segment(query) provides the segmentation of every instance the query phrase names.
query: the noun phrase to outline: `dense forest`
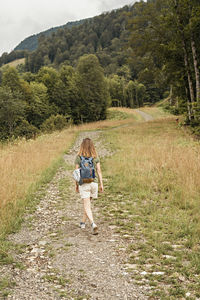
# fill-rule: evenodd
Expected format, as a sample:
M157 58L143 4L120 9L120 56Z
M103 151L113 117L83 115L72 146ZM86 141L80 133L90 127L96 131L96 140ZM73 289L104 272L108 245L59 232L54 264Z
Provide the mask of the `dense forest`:
M168 87L169 91L169 101L165 104L171 111L178 114L186 114L186 123L191 125L196 133L200 135L199 124L200 126L200 76L199 72L200 66L200 42L199 38L200 30L200 2L197 0L151 0L146 3L141 2L136 5L136 17L131 19L129 23L129 28L131 32L131 36L129 40L129 45L132 50L132 64L138 65L138 58L141 57L140 66L143 65L138 80L145 83L145 78L153 76L156 84L159 88L164 87Z
M106 118L106 110L109 105L116 106L139 107L145 104L151 105L165 98L165 107L175 113L185 114L187 123L194 127L197 133L200 122L200 85L199 64L200 42L198 37L200 28L200 3L196 0L148 0L147 2L141 1L131 6L126 6L87 20L80 24L71 28L59 28L50 35L39 35L38 40L38 47L35 51L19 50L10 53L11 59L26 57L25 65L20 65L15 69L5 66L1 67L0 82L0 139L21 136L31 137L42 130L49 131L62 128L71 122L76 123L100 120ZM0 59L2 65L6 63L6 53Z
M106 118L106 110L109 103L109 95L106 80L104 76L103 69L95 55L87 55L80 58L76 68L64 64L57 70L51 67L42 67L36 75L28 71L20 75L15 68L9 67L5 68L2 75L0 91L0 139L5 139L13 137L24 136L31 139L41 131L48 132L61 129L71 122L76 124L82 122L86 122L101 120Z
M51 28L40 33L32 35L24 40L18 45L14 48L14 51L19 50L26 50L33 51L37 49L38 47L38 40L41 35L48 36L49 36L54 32L55 32L59 29L63 29L67 28L69 29L75 26L77 26L83 23L87 19L82 19L84 20L68 22L67 24Z
M31 36L25 39L17 45L14 49L14 50L9 53L5 52L0 58L0 67L4 64L6 64L15 60L16 59L25 58L27 54L28 56L28 51L33 51L37 49L38 47L38 42L41 36L49 36L54 32L55 32L59 29L63 29L67 28L69 29L75 26L77 26L81 24L86 20L88 19L84 19L79 21L69 22L67 24L51 28L47 30Z

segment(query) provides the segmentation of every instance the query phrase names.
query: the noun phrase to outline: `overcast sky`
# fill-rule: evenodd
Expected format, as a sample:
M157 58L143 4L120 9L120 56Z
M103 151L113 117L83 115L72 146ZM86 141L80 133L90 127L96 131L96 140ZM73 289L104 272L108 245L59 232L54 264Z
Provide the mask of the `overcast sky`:
M94 16L106 11L121 7L128 4L133 4L137 0L64 0L1 0L0 17L0 55L4 52L9 52L15 48L20 42L30 35L35 34L55 26L62 25L70 21L74 21Z

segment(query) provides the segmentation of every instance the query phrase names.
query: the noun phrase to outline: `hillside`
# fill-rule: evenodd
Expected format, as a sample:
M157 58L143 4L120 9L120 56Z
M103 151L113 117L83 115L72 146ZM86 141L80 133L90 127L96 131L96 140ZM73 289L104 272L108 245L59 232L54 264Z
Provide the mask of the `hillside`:
M52 65L57 68L61 63L66 62L71 65L74 66L82 55L87 54L96 54L107 74L111 74L116 73L117 69L125 64L130 54L125 49L127 46L128 39L130 34L127 27L129 18L129 13L133 16L136 12L135 6L125 6L125 7L107 12L95 17L74 22L70 22L65 25L56 27L29 37L23 41L10 53L4 53L0 58L0 66L17 59L27 57L26 62L26 70L35 73L43 66Z
M78 26L81 24L83 24L86 19L82 19L84 20L75 21L66 23L65 25L57 26L58 27L53 27L49 29L34 35L30 36L25 39L18 45L14 48L14 51L19 50L27 50L32 51L37 49L38 45L38 39L39 39L41 35L48 36L49 36L54 32L55 32L59 29L63 29L67 28L69 29L73 27L74 26Z
M39 70L41 66L53 64L56 67L65 62L73 66L76 65L78 59L85 54L96 54L98 57L102 66L104 67L107 74L114 74L118 68L126 64L129 54L125 49L127 46L128 39L130 34L127 27L129 18L129 13L134 14L135 10L135 6L125 6L125 7L108 12L87 20L80 25L72 27L71 29L67 28L60 28L50 36L40 36L38 48L33 52L29 53L26 63L26 70L36 73Z

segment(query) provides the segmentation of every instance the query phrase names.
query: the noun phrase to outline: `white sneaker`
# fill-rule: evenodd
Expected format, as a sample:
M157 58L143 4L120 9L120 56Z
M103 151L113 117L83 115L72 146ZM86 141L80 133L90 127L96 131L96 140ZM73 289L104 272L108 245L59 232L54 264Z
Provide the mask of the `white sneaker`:
M94 223L91 224L92 230L92 234L96 235L97 233L98 235L98 228L96 224Z
M80 225L79 225L81 229L85 229L86 226L84 222L80 222Z

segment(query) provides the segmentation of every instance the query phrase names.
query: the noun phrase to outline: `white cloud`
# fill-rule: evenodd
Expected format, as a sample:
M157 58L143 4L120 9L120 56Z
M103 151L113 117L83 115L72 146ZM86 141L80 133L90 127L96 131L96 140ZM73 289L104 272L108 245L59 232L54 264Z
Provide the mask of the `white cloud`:
M100 0L98 1L99 3L99 7L101 11L105 11L117 8L122 7L126 5L128 5L137 1L129 0L131 1L122 0L112 0L108 1L104 0Z
M55 26L62 25L68 22L82 19L100 14L101 12L121 7L132 2L131 0L107 0L109 1L101 0L50 0L19 0L15 1L11 0L6 0L1 3L0 18L0 56L4 51L9 52L19 44L24 38Z

